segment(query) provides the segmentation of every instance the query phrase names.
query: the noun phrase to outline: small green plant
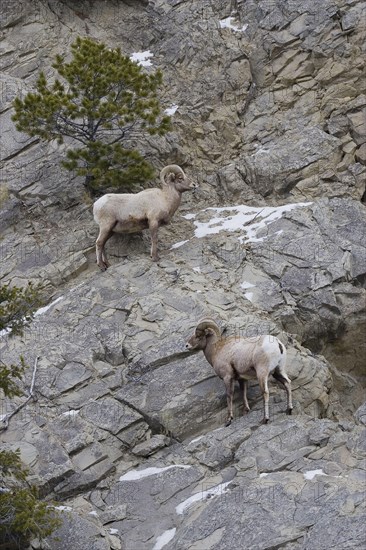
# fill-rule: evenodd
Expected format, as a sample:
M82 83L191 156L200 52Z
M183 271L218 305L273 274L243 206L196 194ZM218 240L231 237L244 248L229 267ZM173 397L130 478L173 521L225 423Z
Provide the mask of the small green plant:
M32 538L43 539L52 533L61 523L54 510L46 503L39 499L37 488L28 483L27 478L28 472L23 466L20 459L20 451L2 450L0 454L0 550L25 550ZM10 334L19 333L27 320L31 319L35 308L39 305L40 301L37 289L31 285L23 289L15 287L11 288L7 285L2 285L0 289L0 329L10 329ZM6 365L0 360L0 390L7 397L21 396L22 392L15 381L21 378L26 367L23 357L20 357L20 365Z
M26 365L23 357L21 355L20 360L21 365L13 365L15 364L8 365L4 364L0 359L0 389L2 389L5 395L10 398L15 396L19 396L23 394L23 393L14 380L15 379L20 380L24 372Z
M24 325L32 319L34 312L42 303L39 286L35 286L30 282L26 287L20 288L15 286L11 287L8 285L0 285L0 331L9 329L10 335L21 334Z
M10 195L8 187L6 185L0 184L0 209L3 205L8 199Z
M13 103L15 110L13 118L19 131L48 140L56 139L61 144L66 136L79 146L75 148L69 148L66 161L61 162L63 166L85 177L85 185L88 191L102 190L107 187L126 187L149 180L154 174L154 170L135 148L137 142L148 135L163 134L170 129L170 117L162 115L157 92L162 83L162 71L146 74L140 66L122 54L119 48L112 49L92 39L78 37L71 47L72 60L68 63L59 54L53 66L61 78L55 80L53 84L48 84L44 72L39 75L36 93L28 93L24 99L16 98Z
M46 503L39 500L37 488L27 483L28 472L21 463L19 450L14 451L0 451L0 548L24 550L32 538L37 538L41 540L50 535L55 529L61 525L61 521L52 508Z

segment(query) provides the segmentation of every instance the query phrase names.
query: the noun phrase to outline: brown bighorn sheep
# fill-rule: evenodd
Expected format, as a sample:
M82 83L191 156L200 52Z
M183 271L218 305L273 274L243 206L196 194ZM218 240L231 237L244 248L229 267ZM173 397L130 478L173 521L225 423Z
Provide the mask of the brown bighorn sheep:
M161 170L160 177L162 188L150 188L135 194L107 194L98 199L94 204L93 211L94 218L99 227L99 233L96 243L96 252L97 264L102 270L106 270L109 265L104 248L106 241L115 233L128 233L139 232L148 228L151 235L151 254L153 262L158 260L157 246L159 226L168 224L179 206L183 192L195 189L197 185L188 178L180 167L176 165L168 165Z
M270 373L285 386L287 394L287 413L291 414L293 409L291 391L291 382L285 371L286 353L286 348L276 337L268 335L248 338L232 336L228 337L223 337L217 323L211 319L207 318L199 321L193 334L186 343L186 348L192 350L202 350L207 360L211 364L216 374L225 382L228 411L228 419L225 426L229 426L233 418L233 404L234 382L238 379L243 398L244 410L249 412L250 408L247 399L247 380L257 379L264 399L264 414L263 423L267 423L269 419L269 402L268 379Z

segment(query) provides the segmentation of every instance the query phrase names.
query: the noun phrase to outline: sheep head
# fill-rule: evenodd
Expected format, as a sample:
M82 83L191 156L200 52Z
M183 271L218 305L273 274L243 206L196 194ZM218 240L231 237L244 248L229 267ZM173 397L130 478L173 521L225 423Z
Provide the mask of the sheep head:
M195 190L198 186L198 185L187 177L181 167L177 165L168 165L161 170L160 175L160 180L163 188L169 185L173 186L177 191L181 193L191 190Z
M206 348L208 338L214 336L215 340L220 339L221 334L219 328L217 324L214 320L207 318L200 320L197 325L194 333L188 340L186 344L186 348L190 350L201 350Z

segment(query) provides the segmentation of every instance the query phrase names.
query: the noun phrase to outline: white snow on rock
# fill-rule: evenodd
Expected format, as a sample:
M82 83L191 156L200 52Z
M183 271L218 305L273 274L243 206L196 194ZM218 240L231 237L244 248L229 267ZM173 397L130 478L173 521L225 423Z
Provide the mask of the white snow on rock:
M207 497L213 497L221 495L226 492L226 487L232 482L231 481L222 483L207 490L196 493L181 503L176 507L176 512L178 515L182 515L186 509L187 509L191 506L196 502L203 501Z
M71 410L67 411L63 413L62 412L62 416L66 416L75 417L78 413L79 415L80 410Z
M262 242L267 236L257 237L257 231L264 229L273 222L281 218L284 213L299 208L307 207L313 203L309 202L306 203L295 203L274 207L252 207L245 205L241 205L216 208L208 208L200 212L214 212L213 217L207 222L194 221L195 228L195 236L201 238L211 234L216 234L222 231L227 231L231 232L240 231L243 233L237 238L241 243L246 242ZM194 219L197 215L189 214L182 217L189 219Z
M150 50L146 50L146 51L139 52L135 52L130 55L130 59L135 62L139 65L145 67L147 67L152 66L152 62L149 58L153 57L153 52L152 54Z
M45 306L40 308L34 313L34 317L37 317L45 313L57 303L63 299L65 297L61 296L59 297L49 304ZM0 331L0 337L4 336L10 333L11 332L11 328L5 328ZM26 320L24 317L24 322L26 322Z
M141 470L132 470L128 472L119 478L119 481L136 481L149 476L156 475L173 468L178 468L187 469L191 467L190 465L181 465L173 465L165 467L152 467Z
M229 28L236 32L243 32L247 29L248 25L247 24L240 27L236 24L235 23L235 18L233 17L228 17L219 21L220 28Z
M166 531L156 539L156 542L152 550L161 550L166 544L172 540L175 535L176 531L176 527Z
M49 304L45 306L40 308L34 313L34 317L44 314L46 312L65 297L61 296L59 297Z
M178 242L172 245L170 249L171 250L178 248L182 246L189 241L187 240L183 240L185 241Z
M240 287L245 290L245 289L254 288L255 286L255 285L249 282L245 281L242 283L241 283ZM244 294L245 298L249 300L251 302L253 302L253 292L245 292Z
M178 108L178 105L174 104L172 107L165 109L164 113L170 116L174 115Z
M189 445L195 443L200 440L205 436L202 435L198 437L193 439L189 442Z
M322 469L315 469L317 470L312 470L308 471L303 474L305 479L308 480L312 480L315 476L320 475L326 475Z

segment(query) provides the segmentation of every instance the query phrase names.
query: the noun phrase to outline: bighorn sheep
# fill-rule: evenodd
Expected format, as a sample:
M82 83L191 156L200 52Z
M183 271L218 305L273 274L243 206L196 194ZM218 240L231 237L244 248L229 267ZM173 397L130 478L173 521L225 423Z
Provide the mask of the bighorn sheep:
M150 188L135 194L107 194L98 199L94 204L93 212L94 218L99 227L99 233L96 243L96 252L97 264L102 270L106 270L109 265L104 248L105 244L114 232L119 233L128 233L139 232L148 228L151 235L151 254L153 261L158 261L157 244L159 226L168 224L179 206L183 192L194 189L198 186L188 178L180 167L176 165L168 165L161 170L160 177L162 188Z
M202 350L207 360L211 364L216 374L225 382L228 411L228 419L225 426L229 426L233 418L233 404L234 382L238 380L243 397L244 411L250 410L247 398L247 379L257 379L264 399L264 414L263 423L267 423L269 419L269 402L268 379L270 373L285 387L287 394L287 413L291 414L293 409L291 391L291 382L285 371L286 353L286 348L276 337L268 335L249 338L232 336L228 337L223 337L217 323L208 317L199 321L193 334L186 343L186 348L192 350Z

